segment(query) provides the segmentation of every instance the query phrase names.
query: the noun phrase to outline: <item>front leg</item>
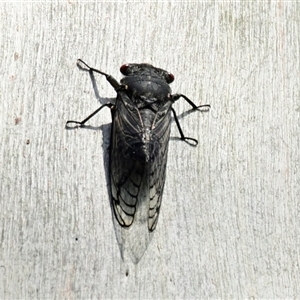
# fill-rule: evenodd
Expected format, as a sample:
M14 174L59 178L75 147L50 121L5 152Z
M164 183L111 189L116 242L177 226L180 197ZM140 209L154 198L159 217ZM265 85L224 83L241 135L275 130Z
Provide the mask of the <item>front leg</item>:
M85 69L79 64L83 64L86 67L89 72L95 72L105 76L107 80L117 92L122 86L114 77L99 70L92 68L85 63L85 62L80 59L78 59L77 62L77 64L80 69Z

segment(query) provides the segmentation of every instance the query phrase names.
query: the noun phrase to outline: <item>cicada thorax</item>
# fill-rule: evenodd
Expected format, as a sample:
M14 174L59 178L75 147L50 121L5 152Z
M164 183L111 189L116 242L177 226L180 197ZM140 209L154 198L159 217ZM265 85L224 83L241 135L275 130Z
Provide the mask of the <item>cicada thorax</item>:
M160 78L156 77L144 76L139 76L135 77L129 76L122 79L121 83L126 85L128 90L128 94L133 96L133 98L140 97L144 100L161 101L167 98L171 93L171 89L169 85L165 81Z
M166 115L171 113L170 109L172 104L171 94L171 90L168 84L162 78L150 76L127 76L121 80L122 84L125 84L126 88L125 93L120 94L119 99L126 108L126 113L130 114L130 116L126 116L131 119L129 123L133 126L132 127L127 134L130 146L129 148L133 151L133 157L149 163L151 162L151 156L156 155L158 149L160 136L158 136L156 128Z

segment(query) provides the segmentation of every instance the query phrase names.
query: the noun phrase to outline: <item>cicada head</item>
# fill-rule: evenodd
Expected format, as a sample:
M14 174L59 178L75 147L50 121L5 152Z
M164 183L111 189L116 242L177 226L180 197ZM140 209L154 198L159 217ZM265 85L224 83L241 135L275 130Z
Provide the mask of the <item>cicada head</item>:
M152 78L159 78L169 84L174 81L174 75L162 69L158 68L155 67L150 64L146 64L146 63L139 64L129 63L130 64L125 64L120 67L120 70L123 75L128 76L136 76L145 77L149 79Z

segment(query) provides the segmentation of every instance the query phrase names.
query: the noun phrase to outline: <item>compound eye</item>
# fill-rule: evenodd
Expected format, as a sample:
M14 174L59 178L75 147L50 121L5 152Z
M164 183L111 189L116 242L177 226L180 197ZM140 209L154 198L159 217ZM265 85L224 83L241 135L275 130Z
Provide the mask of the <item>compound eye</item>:
M124 75L128 74L127 73L127 69L128 71L129 64L123 64L120 68L120 72Z
M169 83L173 82L175 78L173 74L172 73L168 73L168 76L167 74L166 79L167 83Z

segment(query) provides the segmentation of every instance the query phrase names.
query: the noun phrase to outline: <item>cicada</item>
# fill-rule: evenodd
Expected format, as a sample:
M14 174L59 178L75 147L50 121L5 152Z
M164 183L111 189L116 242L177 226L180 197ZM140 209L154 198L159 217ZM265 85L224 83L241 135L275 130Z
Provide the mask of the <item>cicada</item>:
M134 263L138 263L145 252L151 240L153 232L156 228L161 207L163 191L165 182L167 159L172 117L172 113L179 132L180 139L197 146L198 140L184 135L175 112L172 106L178 99L182 98L190 104L193 110L202 108L209 109L209 104L197 106L183 94L171 94L170 83L174 81L174 75L164 70L145 63L137 64L133 63L122 65L120 71L124 76L120 83L112 76L96 69L89 67L86 63L79 59L78 64L82 69L82 66L90 72L94 72L104 75L117 94L115 103L107 103L103 105L81 122L75 121L67 121L67 128L72 123L83 127L88 120L105 107L109 107L111 111L112 121L110 147L110 176L111 204L113 212L117 237L122 257L128 253Z

